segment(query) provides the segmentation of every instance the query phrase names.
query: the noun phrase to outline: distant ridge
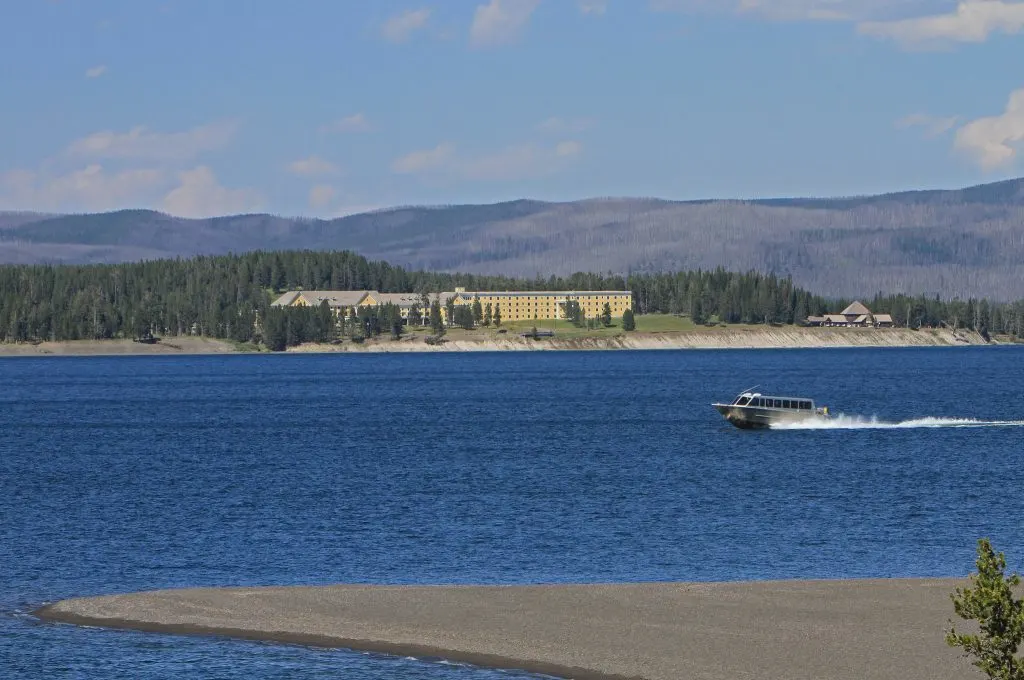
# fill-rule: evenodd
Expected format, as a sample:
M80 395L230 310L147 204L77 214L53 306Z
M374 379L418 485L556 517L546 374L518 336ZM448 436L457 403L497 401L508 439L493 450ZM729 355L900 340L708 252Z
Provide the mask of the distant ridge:
M481 205L403 206L327 220L257 214L186 220L150 210L124 210L101 214L55 215L0 212L0 263L95 263L259 250L296 249L346 249L411 268L544 277L581 271L607 272L723 268L790 274L798 284L826 295L869 296L880 291L1007 299L1024 298L1024 178L958 189L909 191L858 197L672 201L655 198L595 198L569 202L546 202L524 199Z

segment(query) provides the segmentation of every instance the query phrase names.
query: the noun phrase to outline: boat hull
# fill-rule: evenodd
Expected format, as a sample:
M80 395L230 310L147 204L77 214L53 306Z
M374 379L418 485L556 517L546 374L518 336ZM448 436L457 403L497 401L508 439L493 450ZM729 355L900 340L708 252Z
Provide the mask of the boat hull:
M765 429L777 424L787 424L803 422L810 420L827 420L828 416L815 411L806 411L743 406L739 406L732 404L712 404L729 423L740 429Z

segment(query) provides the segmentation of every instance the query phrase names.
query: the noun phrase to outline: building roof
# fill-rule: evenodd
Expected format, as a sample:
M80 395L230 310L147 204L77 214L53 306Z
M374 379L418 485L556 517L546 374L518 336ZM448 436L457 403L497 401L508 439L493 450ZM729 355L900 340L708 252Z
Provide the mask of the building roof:
M465 297L472 298L476 296L503 297L557 297L561 298L565 297L582 296L632 296L632 291L459 291L458 295Z
M811 323L818 322L823 322L827 320L827 317L823 316L808 316L806 320Z
M299 291L288 291L280 296L270 304L273 306L287 306L292 304L299 295Z
M892 323L894 318L889 314L875 314L874 317L876 323Z
M422 296L414 293L380 293L376 291L370 291L369 295L381 305L391 304L403 308L415 305L422 305Z
M846 323L847 319L844 315L838 314L828 314L824 317L826 321L831 322Z
M301 296L309 305L314 306L320 305L325 300L330 307L349 307L357 305L366 297L369 291L317 291L300 291L297 297Z
M871 313L869 309L859 301L855 301L840 313L843 315L852 315L854 316L867 315Z

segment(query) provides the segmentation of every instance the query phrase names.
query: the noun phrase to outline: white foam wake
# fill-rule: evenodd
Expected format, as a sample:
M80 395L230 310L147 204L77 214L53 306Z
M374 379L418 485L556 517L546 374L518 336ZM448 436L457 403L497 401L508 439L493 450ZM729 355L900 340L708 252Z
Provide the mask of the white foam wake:
M841 414L826 420L816 419L799 422L772 424L771 429L784 430L822 430L883 429L951 428L1020 427L1024 426L1024 420L1005 421L1001 420L983 420L963 418L926 417L896 422L881 421L875 417L867 418L859 416L849 416Z

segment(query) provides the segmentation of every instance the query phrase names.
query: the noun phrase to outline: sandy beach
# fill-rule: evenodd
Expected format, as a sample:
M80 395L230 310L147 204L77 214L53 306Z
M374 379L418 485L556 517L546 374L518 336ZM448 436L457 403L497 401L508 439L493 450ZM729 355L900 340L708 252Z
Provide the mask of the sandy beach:
M699 330L652 333L637 332L605 337L559 338L546 338L535 340L518 336L498 336L491 334L480 337L463 338L448 336L442 345L428 345L419 337L406 337L399 341L385 339L359 344L347 342L336 345L309 344L288 348L288 352L429 352L599 350L753 349L779 348L965 346L989 344L978 333L945 329L910 330L897 329L766 327L719 327Z
M528 339L515 334L499 335L492 331L448 336L442 345L427 345L422 333L410 334L397 341L381 338L358 344L348 341L337 344L307 344L288 348L287 353L387 352L465 352L500 351L731 349L859 347L968 346L989 344L975 332L944 329L877 329L777 327L759 327L716 328L654 333L633 333L600 337ZM257 351L253 345L240 346L223 340L186 336L164 338L153 344L137 343L130 340L88 340L57 342L0 344L0 356L68 356L178 354L219 354Z
M97 340L89 340L31 343L0 343L0 357L11 356L111 356L136 355L215 354L233 353L237 352L236 346L229 342L210 338L183 336L166 338L156 343L151 344L135 342L129 339Z
M962 680L978 674L942 637L953 613L949 593L964 581L948 579L913 579L690 584L682 583L530 586L449 586L427 587L349 586L186 589L66 600L42 608L36 615L48 621L167 633L212 635L446 659L497 668L512 668L583 680Z

